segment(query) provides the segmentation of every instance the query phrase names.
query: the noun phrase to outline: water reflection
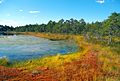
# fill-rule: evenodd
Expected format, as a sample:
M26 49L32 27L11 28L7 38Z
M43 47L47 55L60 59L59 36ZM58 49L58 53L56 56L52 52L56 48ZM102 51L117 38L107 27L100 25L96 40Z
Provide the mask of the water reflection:
M53 55L58 53L63 54L77 51L77 46L74 41L64 40L56 41L52 41L48 39L40 38L32 36L26 35L1 35L0 38L0 57L6 56L8 58L12 61L17 60L24 60L28 59L37 58L43 56Z

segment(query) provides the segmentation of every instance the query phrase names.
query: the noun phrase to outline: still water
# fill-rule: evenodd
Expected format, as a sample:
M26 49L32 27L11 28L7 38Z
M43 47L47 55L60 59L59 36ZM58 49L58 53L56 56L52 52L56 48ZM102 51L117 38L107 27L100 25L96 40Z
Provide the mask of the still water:
M4 58L3 57L7 58L11 61L16 61L16 60L18 61L31 59L38 58L43 56L47 56L57 54L64 54L69 53L76 52L78 47L77 46L74 41L70 40L66 40L54 41L48 39L35 37L34 36L24 35L16 35L6 36L2 35L1 37L0 35L0 58Z

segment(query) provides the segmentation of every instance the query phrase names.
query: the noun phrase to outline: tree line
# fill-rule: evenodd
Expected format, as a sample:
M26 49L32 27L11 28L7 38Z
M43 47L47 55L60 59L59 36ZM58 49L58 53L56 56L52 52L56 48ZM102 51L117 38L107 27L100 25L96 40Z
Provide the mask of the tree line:
M111 14L108 18L101 22L98 21L90 23L86 23L84 20L84 19L77 20L72 18L70 20L66 20L62 19L57 22L51 20L46 24L33 24L35 25L29 24L29 25L14 27L16 28L10 27L9 31L10 29L10 31L21 32L38 32L53 33L68 34L79 34L84 36L86 40L87 39L96 38L97 40L101 40L103 38L101 37L107 36L109 40L108 39L108 43L109 45L112 41L112 38L115 37L120 37L120 13L117 13L115 12Z
M0 25L0 32L13 31L14 29L11 25L11 27L6 25L4 26L5 25Z

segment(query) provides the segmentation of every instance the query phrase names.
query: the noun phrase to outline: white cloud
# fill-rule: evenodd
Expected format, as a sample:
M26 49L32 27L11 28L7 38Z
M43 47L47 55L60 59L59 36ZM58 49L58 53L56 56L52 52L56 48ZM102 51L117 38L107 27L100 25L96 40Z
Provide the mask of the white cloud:
M34 14L35 13L39 13L39 11L29 11L29 13Z
M0 25L5 25L12 26L16 27L17 26L21 24L14 20L0 20Z
M0 4L2 4L4 0L0 0Z
M101 4L105 3L105 0L97 0L96 2Z
M18 11L22 12L24 10L21 9Z

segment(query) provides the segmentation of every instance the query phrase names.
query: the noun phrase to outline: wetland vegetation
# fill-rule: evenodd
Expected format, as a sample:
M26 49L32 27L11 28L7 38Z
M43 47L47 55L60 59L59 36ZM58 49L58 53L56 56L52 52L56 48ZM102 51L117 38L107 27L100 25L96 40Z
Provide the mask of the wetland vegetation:
M3 30L5 26L1 27L1 31L12 33L18 33L24 35L29 35L38 37L35 40L40 38L45 39L41 42L45 42L45 40L49 39L56 40L52 42L55 42L59 40L61 41L70 40L74 40L77 45L79 50L77 51L69 52L73 50L70 49L69 51L63 53L68 53L63 55L60 54L62 52L57 52L58 54L34 59L30 59L25 61L20 62L16 62L12 64L9 63L9 59L6 59L6 57L2 58L0 58L0 80L4 80L13 81L17 80L22 81L26 80L30 81L34 80L37 81L41 80L48 81L96 81L119 81L120 79L120 37L120 13L112 13L109 17L102 22L98 22L88 23L85 22L84 19L79 20L79 21L74 19L66 20L61 19L61 20L57 22L53 21L49 21L48 24L44 24L38 25L40 24L29 25L17 27L13 28L13 26L6 30ZM31 44L35 42L33 42L29 39L25 41ZM60 45L63 44L63 50L64 48L64 44L66 47L66 43L60 43ZM74 46L70 44L70 47L74 48ZM51 52L45 48L46 52ZM57 48L53 44L53 48ZM0 51L1 49L4 45L0 47ZM49 43L52 44L51 42Z

